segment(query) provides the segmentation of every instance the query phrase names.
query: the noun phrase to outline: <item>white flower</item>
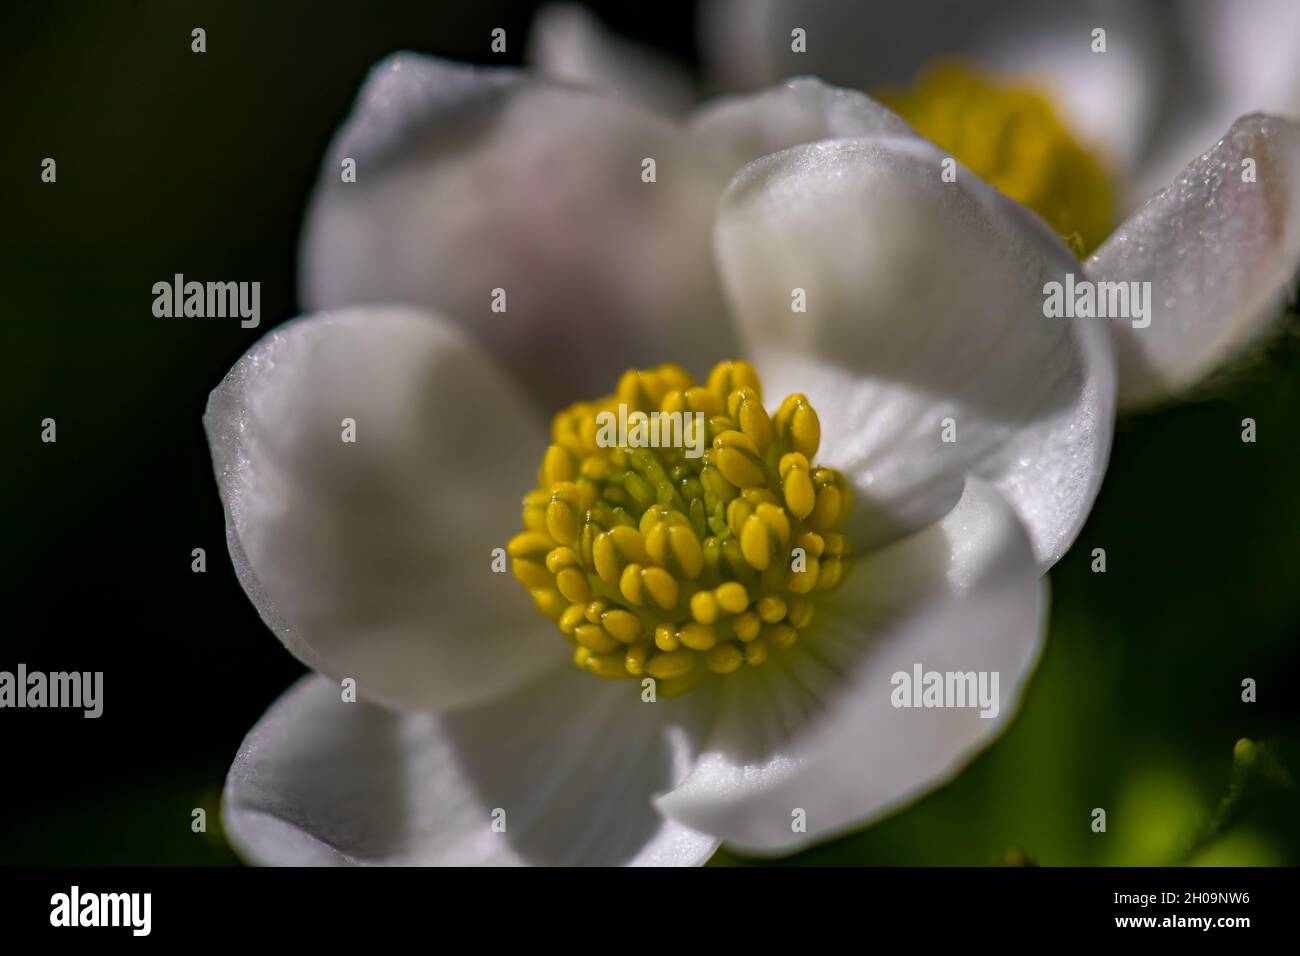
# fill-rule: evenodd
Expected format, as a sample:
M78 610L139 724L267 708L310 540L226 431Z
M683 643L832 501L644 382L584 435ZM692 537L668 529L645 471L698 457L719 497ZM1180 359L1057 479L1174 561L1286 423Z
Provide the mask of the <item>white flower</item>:
M1072 543L1097 493L1109 451L1117 389L1110 333L1100 321L1044 318L1042 286L1079 265L1039 219L966 171L942 183L940 152L867 97L806 80L713 106L680 128L616 100L502 71L480 71L404 54L377 67L325 161L303 240L303 298L322 313L282 326L254 346L213 393L205 417L235 566L245 589L276 636L313 671L275 704L248 736L226 781L226 833L247 860L270 863L703 863L722 840L744 851L780 854L879 818L951 777L1008 723L1042 647L1046 570ZM491 554L520 530L520 504L546 451L545 415L569 402L609 393L622 370L676 360L696 374L742 351L761 375L769 400L800 391L822 414L818 463L840 469L853 490L851 569L839 589L813 595L817 617L794 645L674 698L643 702L638 681L602 681L575 667L561 635L511 576L491 573ZM1295 127L1251 117L1134 221L1092 265L1180 290L1132 352L1172 367L1209 348L1203 337L1256 318L1296 264ZM892 707L891 675L920 663L928 670L999 673L999 712ZM1248 149L1268 172L1253 188L1214 172ZM357 160L357 182L340 181L342 158ZM791 311L793 289L805 291L807 312ZM643 159L656 159L656 181L642 181ZM344 701L345 680L353 679L362 702ZM340 440L345 418L355 424L355 443ZM507 310L493 312L494 290L505 290Z

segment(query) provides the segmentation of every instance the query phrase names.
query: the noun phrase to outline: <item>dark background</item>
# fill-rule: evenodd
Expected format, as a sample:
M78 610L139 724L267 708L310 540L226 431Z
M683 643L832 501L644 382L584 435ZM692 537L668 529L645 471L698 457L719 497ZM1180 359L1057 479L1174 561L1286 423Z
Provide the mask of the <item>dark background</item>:
M0 19L5 126L0 153L0 334L3 497L0 669L105 671L104 716L86 721L78 711L0 710L0 862L27 864L195 864L235 862L221 837L217 808L223 776L245 732L303 669L267 630L235 581L200 419L207 395L238 357L274 324L295 315L295 252L301 216L328 140L344 116L370 64L402 48L478 62L519 62L532 12L532 3L123 2L7 3ZM991 863L1027 857L1045 863L1172 863L1193 859L1300 864L1296 793L1271 758L1297 769L1300 612L1300 351L1288 337L1232 384L1197 402L1121 424L1104 493L1076 548L1052 574L1055 607L1048 651L1012 730L953 784L882 825L799 857L806 862ZM151 285L176 273L262 282L262 327L242 330L236 320L153 318ZM690 4L592 3L606 23L693 64L697 58ZM1243 736L1266 744L1267 757L1233 770L1233 744ZM1108 807L1109 833L1090 832L1091 807ZM489 32L505 27L509 53L489 55ZM1107 548L1109 572L1090 573L1089 551ZM191 833L192 808L207 808L209 834ZM1239 701L1244 676L1259 681L1259 703ZM190 53L190 29L207 29L207 53ZM1259 442L1242 444L1240 420L1257 419ZM57 419L58 443L40 442L42 418ZM40 161L57 159L58 183L40 182ZM207 573L190 572L192 548L207 549Z

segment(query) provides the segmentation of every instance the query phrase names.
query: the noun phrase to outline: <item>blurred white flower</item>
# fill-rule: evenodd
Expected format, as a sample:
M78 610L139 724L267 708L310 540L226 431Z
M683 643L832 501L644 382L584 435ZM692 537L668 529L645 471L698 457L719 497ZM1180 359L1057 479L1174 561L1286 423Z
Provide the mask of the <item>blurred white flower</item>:
M1300 112L1300 6L1289 0L1001 0L991 4L964 0L918 0L904 4L878 0L702 0L697 30L709 87L715 93L755 91L794 75L814 75L829 83L869 92L910 85L934 62L957 59L996 77L1042 89L1059 108L1073 133L1118 175L1124 212L1160 189L1240 115L1257 111L1293 116ZM610 88L660 109L684 108L685 72L642 51L623 56L633 45L615 38L581 7L558 3L539 12L530 38L529 59L547 73L586 85ZM806 52L792 51L791 30L805 30ZM1095 52L1094 30L1104 30L1105 53Z
M1044 318L1043 287L1081 265L1040 219L962 168L953 183L938 176L944 155L867 96L804 80L712 105L676 126L622 101L507 71L481 71L404 53L377 66L325 161L302 241L303 299L321 313L283 326L258 342L211 395L205 419L237 574L266 623L315 672L286 693L249 734L229 774L223 806L227 835L248 860L269 863L703 863L721 841L756 853L784 853L874 820L950 778L1010 721L1044 639L1045 571L1073 542L1096 496L1108 456L1116 401L1115 347L1103 321ZM520 503L547 448L546 415L573 401L609 393L623 369L677 361L696 375L737 354L752 361L770 397L802 392L821 414L820 463L839 469L853 489L852 569L839 589L816 595L816 619L795 645L675 698L643 703L637 681L600 681L574 667L559 634L515 580L490 572L490 556L520 529ZM1296 127L1251 116L1126 225L1087 265L1088 276L1149 278L1157 288L1155 322L1121 334L1121 362L1146 382L1195 373L1235 327L1259 323L1297 265ZM967 709L894 709L889 675L919 663L934 671L998 671L1001 693L996 720ZM1245 154L1258 159L1258 183L1231 174ZM351 677L362 701L344 703L339 683ZM340 181L342 159L356 159L357 182ZM342 420L355 422L356 443L339 440ZM804 290L807 312L791 311L792 289ZM644 158L657 161L654 182L643 180ZM958 440L940 440L947 419Z

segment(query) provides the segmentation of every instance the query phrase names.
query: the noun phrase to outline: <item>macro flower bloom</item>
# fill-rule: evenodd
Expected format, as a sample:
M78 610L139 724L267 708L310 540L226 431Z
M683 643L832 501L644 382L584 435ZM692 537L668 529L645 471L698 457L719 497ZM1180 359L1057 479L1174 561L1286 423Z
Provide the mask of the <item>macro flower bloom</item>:
M943 177L946 155L869 97L804 79L711 105L677 125L618 99L509 71L476 70L404 53L377 66L326 157L302 239L302 297L315 313L268 333L212 392L205 418L236 573L268 626L311 670L250 731L229 773L222 807L227 835L247 860L266 863L703 863L721 842L756 854L782 854L872 821L948 780L1008 723L1043 645L1047 571L1078 535L1104 475L1122 372L1145 384L1200 374L1235 327L1268 321L1297 265L1297 128L1270 117L1248 117L1120 230L1087 265L1090 277L1152 280L1157 294L1150 327L1044 316L1044 289L1081 266L1045 222L963 168ZM609 447L592 437L598 414L618 406L707 417L708 451ZM1001 675L996 710L895 707L892 676L920 665L928 671ZM1256 182L1235 175L1244 156L1257 160Z

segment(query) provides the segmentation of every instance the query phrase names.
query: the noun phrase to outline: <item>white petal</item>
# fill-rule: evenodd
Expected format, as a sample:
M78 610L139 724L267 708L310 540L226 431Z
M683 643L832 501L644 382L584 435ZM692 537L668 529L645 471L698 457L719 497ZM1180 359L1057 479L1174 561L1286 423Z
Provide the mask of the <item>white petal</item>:
M455 317L551 407L608 393L624 369L677 360L698 373L735 352L708 250L713 207L730 171L714 166L688 133L613 98L533 81L510 71L485 71L403 53L376 67L327 157L308 215L302 245L302 294L311 309L382 300L421 304ZM346 156L357 160L357 182L341 182L340 168ZM643 162L655 160L655 182L643 182ZM492 311L497 289L505 291L504 310Z
M1300 115L1300 32L1300 5L1291 0L1253 0L1247 3L1226 3L1221 0L1179 0L1170 6L1167 31L1182 42L1173 63L1180 71L1160 134L1148 156L1144 157L1133 188L1137 199L1144 200L1166 187L1238 118L1254 111L1292 117Z
M1046 591L1024 531L1013 512L992 488L973 479L959 505L943 522L858 561L830 607L812 624L809 641L794 645L783 671L776 660L728 681L728 698L693 774L657 802L669 817L721 837L731 847L762 854L786 852L846 831L900 807L951 778L1009 723L1040 652L1045 632ZM911 674L918 663L925 671L998 673L996 714L984 718L979 707L924 709L894 707L894 673ZM795 810L805 811L807 832L793 832Z
M1003 0L996 4L973 4L965 0L853 0L706 0L700 11L701 47L721 89L753 89L791 75L812 73L831 83L869 91L910 85L927 64L956 57L1011 79L1028 80L1051 96L1075 134L1116 163L1131 164L1149 133L1164 76L1165 48L1157 28L1140 4L1073 0ZM1092 29L1107 30L1106 53L1092 53ZM806 30L806 54L792 51L791 30Z
M508 689L556 660L552 629L511 574L491 573L492 553L519 530L520 503L545 447L545 431L517 390L461 332L435 317L396 307L354 310L299 320L271 332L243 357L210 396L204 422L226 515L228 543L241 582L265 621L302 662L337 679L353 678L362 697L396 706L451 707ZM344 418L355 422L355 442L344 441Z
M1291 121L1257 115L1241 118L1215 147L1187 167L1170 187L1153 198L1116 231L1084 265L1093 281L1151 282L1149 325L1139 328L1124 320L1111 322L1117 354L1121 405L1132 408L1155 403L1193 385L1264 337L1273 327L1300 265L1300 127ZM1244 182L1246 159L1254 162L1255 182Z
M775 36L771 24L780 0L701 0L698 9L697 33L709 83L718 92L753 91L769 85L788 76L823 73L817 61L782 71L775 61L779 54L781 37Z
M692 756L685 733L662 723L661 705L641 703L636 683L606 683L567 664L506 698L453 714L395 713L361 703L342 703L337 686L316 675L303 679L278 700L245 739L229 773L222 805L226 834L244 859L264 865L547 865L699 865L716 849L717 840L662 818L652 805L652 795L674 785L688 770Z
M1231 111L1226 120L1252 111L1300 113L1300 59L1295 55L1300 45L1300 6L1292 0L1252 0L1248 3L1225 3L1220 0L1178 0L1177 23L1190 42L1189 55L1201 72L1198 106Z
M1113 419L1114 369L1105 327L1098 323L1044 318L1042 288L1078 264L1041 220L959 167L955 184L941 182L942 154L921 140L835 140L797 147L754 162L734 180L721 205L715 239L720 267L742 336L763 377L771 405L790 392L805 392L822 418L823 449L818 458L847 472L857 491L855 546L878 543L930 524L956 504L968 471L988 479L1006 493L1030 531L1039 560L1047 568L1068 548L1090 509L1107 462ZM795 289L806 293L806 313L793 311ZM955 428L955 442L941 440L948 419Z
M800 144L835 138L892 136L907 137L916 135L907 123L886 107L859 92L830 86L813 77L800 77L758 93L720 98L703 106L692 119L692 129L724 150L737 167L761 156Z
M531 27L526 59L548 76L626 97L634 102L667 115L679 114L689 108L695 98L694 87L683 69L640 46L615 36L584 8L571 4L552 4L539 11Z

